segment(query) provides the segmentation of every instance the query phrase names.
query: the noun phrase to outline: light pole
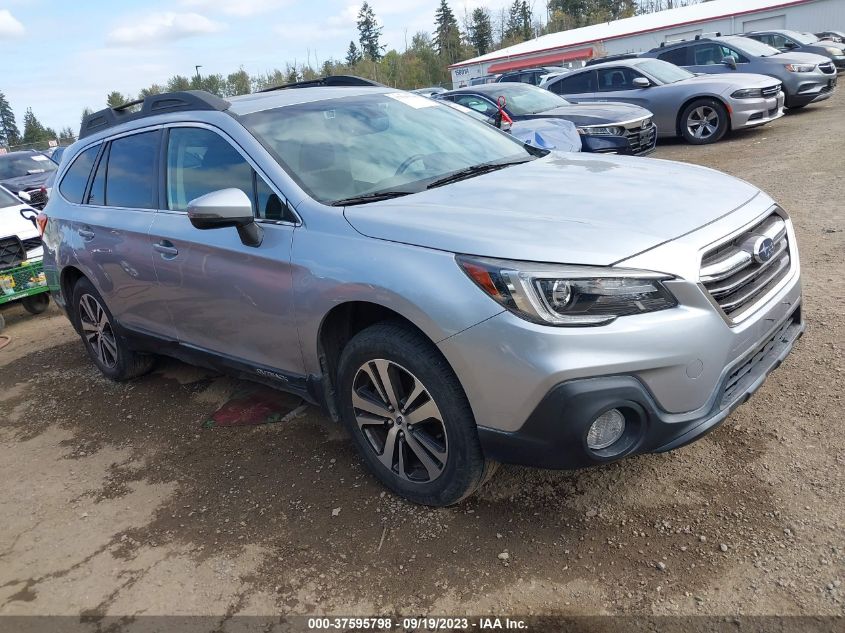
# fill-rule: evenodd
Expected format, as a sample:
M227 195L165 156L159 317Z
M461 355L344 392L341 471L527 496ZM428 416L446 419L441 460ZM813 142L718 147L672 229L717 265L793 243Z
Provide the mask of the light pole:
M199 70L202 66L203 65L195 65L196 75L198 83L199 85L201 82L201 78Z

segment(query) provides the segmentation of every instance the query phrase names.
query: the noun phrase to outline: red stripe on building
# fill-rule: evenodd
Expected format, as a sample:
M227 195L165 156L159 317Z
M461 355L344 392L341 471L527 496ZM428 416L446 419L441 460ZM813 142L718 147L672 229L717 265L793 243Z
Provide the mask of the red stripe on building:
M593 48L589 47L576 50L549 54L539 57L526 58L493 64L488 69L488 73L497 73L535 66L558 65L565 62L586 59L591 59L593 55Z

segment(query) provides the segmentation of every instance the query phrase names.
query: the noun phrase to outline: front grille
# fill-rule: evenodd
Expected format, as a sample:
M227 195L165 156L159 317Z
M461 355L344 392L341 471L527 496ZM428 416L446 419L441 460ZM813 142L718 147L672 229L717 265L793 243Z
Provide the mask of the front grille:
M26 190L30 197L29 205L39 210L43 209L46 205L48 198L45 190L39 187L31 190Z
M29 252L30 251L42 247L42 239L39 237L35 237L23 240L21 240L25 251Z
M16 236L0 238L0 269L13 267L26 260L26 252L20 239Z
M768 98L773 97L777 95L781 90L781 84L779 84L770 87L766 87L762 89L762 96Z
M834 64L831 61L826 63L822 63L817 67L824 73L829 74L833 74L836 72Z
M729 241L706 253L703 258L700 273L701 282L728 318L735 322L742 320L756 303L776 287L778 283L788 275L791 265L790 250L786 222L779 214L774 213Z
M656 142L656 126L649 122L644 128L641 123L626 128L625 136L628 142L630 153L637 155L650 152L654 150Z
M789 318L752 354L732 371L726 380L720 405L721 409L729 405L753 383L771 364L773 360L770 356L774 357L781 346L794 339L796 335L794 330L801 327L800 308Z
M834 88L832 85L829 84L821 88L820 93L821 94L832 92Z

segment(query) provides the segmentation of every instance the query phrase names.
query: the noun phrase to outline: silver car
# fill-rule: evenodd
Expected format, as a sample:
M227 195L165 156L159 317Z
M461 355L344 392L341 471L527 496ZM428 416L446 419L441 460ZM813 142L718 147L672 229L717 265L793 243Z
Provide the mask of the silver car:
M69 149L44 216L45 268L52 291L79 334L93 363L108 377L122 381L150 370L155 355L168 354L297 393L344 423L367 466L391 490L418 503L453 504L478 489L500 461L553 468L577 468L682 446L713 429L752 394L784 359L803 330L798 250L790 218L769 196L747 183L702 167L630 157L556 153L528 147L500 131L422 96L376 87L314 87L221 99L197 91L148 96L139 111L103 110L85 118L79 140Z
M659 136L666 137L679 136L691 144L705 144L719 141L728 131L759 126L783 116L784 97L780 82L767 76L743 74L731 75L695 75L672 64L654 59L632 58L592 65L565 75L548 79L541 86L570 100L581 102L607 101L632 103L652 111Z

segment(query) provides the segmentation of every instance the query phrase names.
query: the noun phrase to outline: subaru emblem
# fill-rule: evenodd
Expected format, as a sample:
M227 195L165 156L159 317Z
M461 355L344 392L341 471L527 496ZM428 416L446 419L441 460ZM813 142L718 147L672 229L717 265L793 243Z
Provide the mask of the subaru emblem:
M775 244L771 238L761 236L755 243L752 255L757 262L762 264L770 260L774 254L775 248Z

